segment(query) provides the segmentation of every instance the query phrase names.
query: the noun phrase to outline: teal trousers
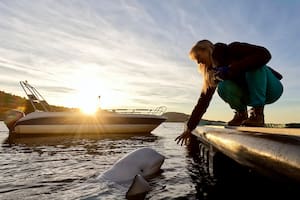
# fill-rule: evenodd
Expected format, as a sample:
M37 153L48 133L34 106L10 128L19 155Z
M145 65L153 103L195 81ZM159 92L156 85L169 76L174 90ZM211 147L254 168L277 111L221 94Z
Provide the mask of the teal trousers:
M231 80L226 80L219 82L217 91L219 95L223 100L229 104L231 108L237 111L243 111L247 110L247 106L258 107L273 103L280 98L283 92L283 87L281 83L266 65L258 69L249 71L245 73L246 84L239 85Z

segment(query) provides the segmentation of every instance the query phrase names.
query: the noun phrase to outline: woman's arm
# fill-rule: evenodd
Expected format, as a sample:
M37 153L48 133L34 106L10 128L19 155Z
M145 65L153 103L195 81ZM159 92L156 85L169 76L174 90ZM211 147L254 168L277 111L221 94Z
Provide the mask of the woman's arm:
M199 98L198 102L194 108L190 117L187 123L187 128L192 131L199 123L202 117L206 111L208 107L216 88L215 87L213 88L208 88L206 92L206 93L201 92L200 98Z
M177 144L181 143L182 146L183 142L185 144L187 144L189 141L191 137L191 133L194 128L198 125L203 115L206 111L208 107L216 88L215 87L213 88L208 88L206 92L207 93L201 92L201 94L197 104L194 108L190 117L187 123L187 129L180 135L174 140L177 141Z

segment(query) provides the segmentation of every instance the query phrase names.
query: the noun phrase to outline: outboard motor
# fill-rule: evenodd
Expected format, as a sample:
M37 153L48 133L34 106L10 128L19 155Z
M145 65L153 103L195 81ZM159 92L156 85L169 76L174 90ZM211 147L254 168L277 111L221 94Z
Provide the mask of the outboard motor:
M20 119L25 116L25 113L19 110L14 109L12 110L7 111L4 121L4 122L8 128L10 132L12 132L14 128L16 122Z

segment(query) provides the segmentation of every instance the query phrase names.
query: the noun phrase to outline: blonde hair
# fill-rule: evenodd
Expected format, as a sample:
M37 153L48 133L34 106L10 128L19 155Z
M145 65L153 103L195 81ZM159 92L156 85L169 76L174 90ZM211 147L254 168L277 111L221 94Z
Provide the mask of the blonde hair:
M207 89L212 87L216 87L216 82L215 82L213 70L214 64L212 56L213 51L214 47L213 43L208 40L200 40L202 41L198 41L192 48L189 53L190 58L195 61L198 61L198 57L199 51L205 51L208 53L208 57L207 59L208 63L204 64L205 63L199 63L198 68L199 72L203 75L203 83L202 92L206 93Z

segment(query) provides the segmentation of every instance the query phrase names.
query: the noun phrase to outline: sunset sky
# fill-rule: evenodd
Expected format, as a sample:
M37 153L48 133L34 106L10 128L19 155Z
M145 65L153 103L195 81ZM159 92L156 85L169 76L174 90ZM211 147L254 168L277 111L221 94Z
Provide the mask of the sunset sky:
M198 73L196 64L189 59L188 53L193 44L202 39L208 39L214 42L225 42L240 41L262 45L269 49L272 55L269 65L283 74L284 94L276 103L266 107L266 122L300 122L300 38L300 1L292 0L231 0L164 0L131 0L125 1L87 0L0 0L0 90L18 95L25 96L19 84L20 80L27 80L40 91L50 104L77 107L97 104L97 97L101 94L101 106L105 108L129 107L134 108L153 108L159 106L167 106L168 110L190 114L199 96L202 85L202 78ZM232 110L216 94L204 118L214 120L230 120L233 114Z

